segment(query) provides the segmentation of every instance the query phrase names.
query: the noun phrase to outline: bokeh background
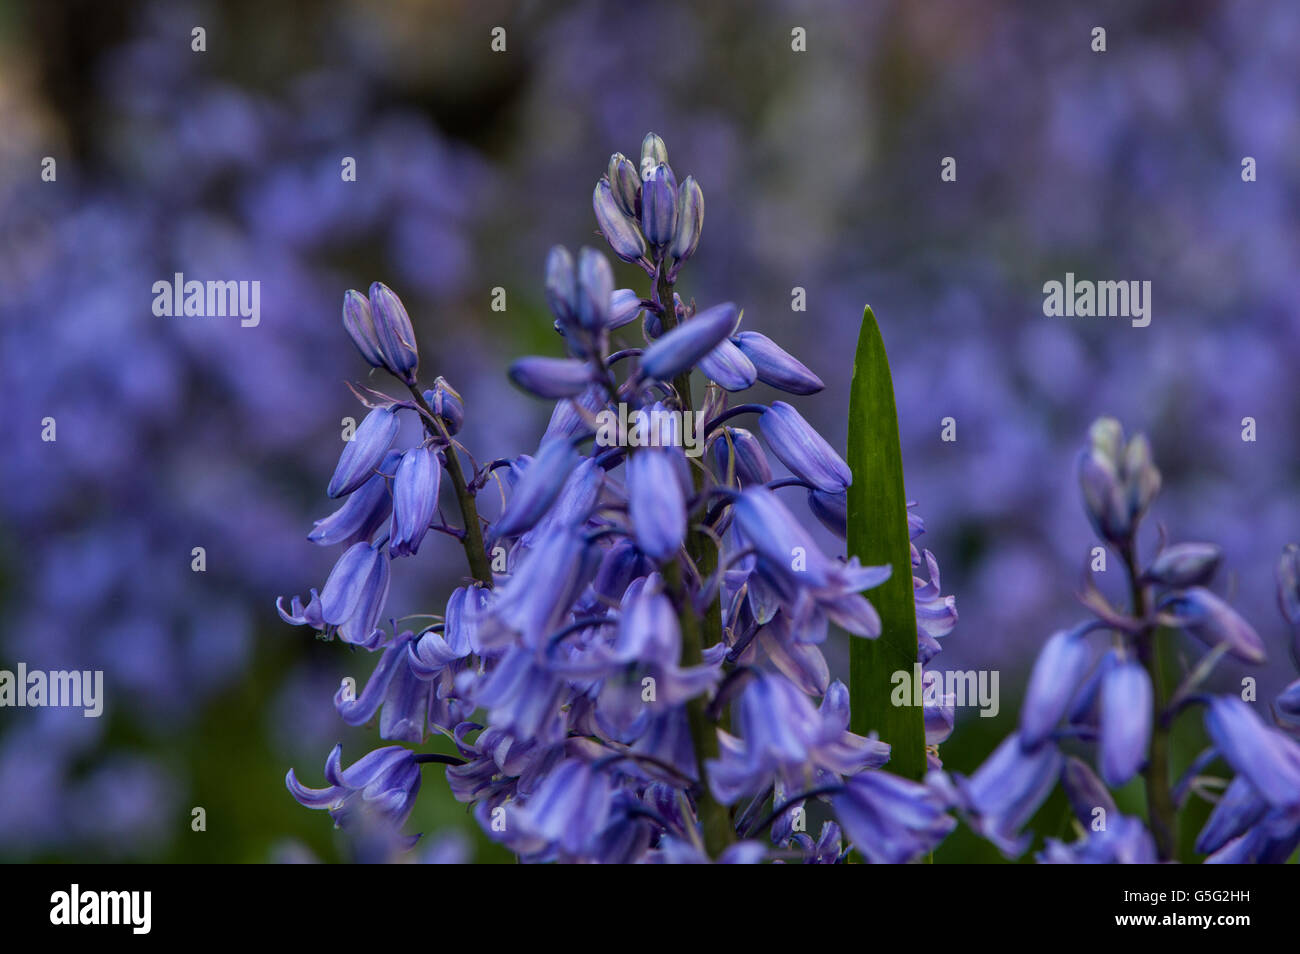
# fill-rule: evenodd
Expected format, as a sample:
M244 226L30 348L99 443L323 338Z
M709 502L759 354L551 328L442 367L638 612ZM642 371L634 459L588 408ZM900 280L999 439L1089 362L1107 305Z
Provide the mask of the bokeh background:
M1153 512L1175 539L1214 539L1226 548L1226 590L1270 645L1262 693L1295 677L1271 577L1281 546L1300 537L1300 232L1300 7L1288 2L1035 4L994 2L639 3L335 2L32 2L0 4L0 667L104 669L109 695L103 719L60 710L0 710L0 860L256 861L346 858L326 816L299 808L282 785L288 766L318 785L326 752L339 740L349 761L373 746L373 732L343 729L330 701L342 675L364 680L374 661L279 621L273 600L322 583L335 555L306 543L310 523L333 509L324 492L346 416L361 416L343 383L366 375L338 320L343 290L382 279L403 295L417 326L426 374L446 374L467 401L467 441L481 460L533 450L548 410L508 386L503 369L521 353L559 353L540 292L548 246L594 242L590 192L612 150L635 153L647 129L665 137L675 169L702 182L708 209L702 245L682 288L702 302L738 300L748 323L794 350L829 386L800 406L841 447L852 355L863 304L873 304L893 360L907 476L961 619L939 660L944 668L1001 670L1002 715L987 720L965 710L942 756L950 769L972 771L1009 728L1028 666L1046 634L1082 616L1072 598L1091 542L1072 468L1089 421L1105 412L1150 435L1166 486ZM1152 281L1152 324L1044 318L1041 285L1070 271L1081 278ZM154 317L151 285L174 274L262 282L262 323ZM435 858L498 860L430 771L412 825ZM398 568L390 612L438 611L461 566L448 541ZM961 831L940 850L939 860L993 860ZM1034 824L1052 834L1063 816L1058 794ZM1107 28L1107 52L1090 50L1092 27ZM958 441L940 441L942 418L956 418ZM207 572L191 572L192 547L206 548ZM343 156L356 158L358 181L340 180ZM939 180L945 156L957 159L957 182ZM192 807L206 808L207 832L191 831ZM40 180L44 156L57 158L57 181ZM205 27L207 52L191 51L192 27ZM40 440L44 417L57 419L57 442ZM1258 181L1241 181L1244 156L1257 160ZM1257 420L1258 440L1242 442L1242 418ZM495 26L506 28L506 53L489 48ZM807 311L791 311L792 288L806 290ZM806 30L807 52L791 51L793 28ZM506 289L507 310L490 309L494 287ZM1246 672L1222 666L1224 685Z

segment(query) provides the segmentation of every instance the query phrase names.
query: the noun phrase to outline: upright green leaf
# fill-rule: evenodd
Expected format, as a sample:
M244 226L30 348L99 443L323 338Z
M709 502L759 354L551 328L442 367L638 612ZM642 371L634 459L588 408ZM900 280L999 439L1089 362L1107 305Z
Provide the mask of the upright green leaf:
M889 770L901 776L920 780L926 769L923 710L921 706L892 704L895 671L908 673L908 689L913 687L918 648L907 514L897 414L889 364L880 331L870 306L865 309L855 360L848 419L848 461L854 477L848 493L848 553L868 565L891 565L891 579L866 594L882 618L882 634L875 641L851 636L849 671L853 730L864 734L874 729L892 748Z

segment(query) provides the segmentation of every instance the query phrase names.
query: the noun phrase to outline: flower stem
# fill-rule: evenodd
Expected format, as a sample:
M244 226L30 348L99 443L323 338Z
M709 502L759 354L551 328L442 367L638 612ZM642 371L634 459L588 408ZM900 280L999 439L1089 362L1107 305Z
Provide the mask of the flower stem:
M1149 824L1161 862L1173 860L1175 852L1174 833L1175 810L1170 785L1169 749L1171 741L1169 727L1161 717L1167 700L1160 657L1159 628L1148 625L1137 637L1138 659L1147 671L1151 682L1153 694L1152 733L1148 760L1143 772L1145 783ZM1130 584L1132 611L1135 618L1144 620L1150 610L1147 589L1142 583L1134 545L1128 545L1123 555Z
M489 559L487 555L474 497L470 492L461 467L458 455L441 420L433 411L417 387L407 385L414 399L425 415L425 427L430 436L440 438L447 442L447 450L444 456L446 469L451 479L464 525L464 535L462 542L472 576L487 588L493 588L493 578Z
M700 785L697 803L706 849L714 859L734 840L734 830L726 807L714 799L707 784L705 760L718 757L719 749L716 731L707 715L707 701L703 696L688 700L687 708ZM702 663L704 647L717 644L722 637L720 596L716 596L702 615L697 615L682 585L680 565L673 559L667 568L668 582L678 598L683 644L683 666L692 667ZM712 540L702 532L692 529L686 541L687 553L705 579L717 569L717 554ZM677 325L673 286L663 262L657 272L653 301L661 307L661 322L665 335ZM694 420L690 369L676 376L673 383L686 419ZM696 497L703 500L704 476L700 469L692 468Z

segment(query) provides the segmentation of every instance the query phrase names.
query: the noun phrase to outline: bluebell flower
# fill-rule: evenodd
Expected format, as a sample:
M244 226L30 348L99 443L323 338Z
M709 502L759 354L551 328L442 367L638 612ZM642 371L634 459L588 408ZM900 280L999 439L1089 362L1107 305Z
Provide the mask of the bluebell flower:
M328 496L335 498L354 491L370 478L384 459L399 427L399 423L395 410L389 407L377 407L370 411L356 430L351 441L346 443L327 489Z
M852 474L846 463L790 404L777 400L759 417L760 428L772 451L790 470L792 474L826 493L835 494L843 491L852 483Z
M575 325L577 320L577 282L573 256L564 246L556 245L551 248L548 254L545 271L545 295L548 305L560 325Z
M569 855L581 856L587 851L595 836L603 830L607 822L613 795L612 787L606 774L580 759L570 757L551 770L522 808L512 814L524 832L558 846Z
M702 190L694 177L688 175L679 188L675 231L669 252L670 256L682 262L689 260L696 250L701 237L704 214L704 200Z
M699 313L656 340L642 353L640 371L643 378L667 381L690 368L711 351L732 332L740 316L734 303L725 303Z
M716 475L725 482L731 474L741 487L757 484L764 484L772 480L772 472L761 444L751 432L743 428L725 427L712 440L711 447Z
M1231 655L1249 663L1262 663L1265 659L1265 649L1262 640L1250 624L1218 596L1202 587L1196 586L1172 594L1160 602L1160 609L1176 618L1179 625L1211 647L1226 644Z
M818 376L765 335L757 332L745 331L736 333L731 340L751 361L756 370L758 380L780 390L798 395L807 395L819 392L824 388L824 384Z
M1300 806L1300 746L1278 730L1264 724L1247 703L1235 696L1217 696L1212 698L1205 715L1205 727L1216 749L1240 776L1244 776L1264 800L1274 808L1288 810Z
M946 813L946 805L941 796L923 784L900 778L883 771L865 771L848 777L841 792L832 796L832 804L840 824L852 843L874 864L900 864L915 860L933 850L956 825L956 820Z
M1207 864L1285 864L1300 844L1300 811L1273 809L1244 834L1230 841L1217 851L1205 859Z
M437 510L441 476L441 468L436 450L431 447L421 446L406 451L397 467L393 483L392 524L390 535L390 553L393 557L416 554Z
M1067 845L1055 839L1047 839L1045 850L1038 855L1039 862L1049 864L1156 864L1158 859L1154 840L1139 819L1117 813L1108 817L1106 827L1098 831L1090 830L1086 837L1075 843Z
M409 651L415 636L407 631L385 646L378 663L360 696L356 694L354 682L346 678L335 696L335 706L344 722L353 726L363 725L382 709L379 729L381 738L392 741L404 741L418 744L423 741L425 722L430 705L430 684L415 673L412 667Z
M1084 828L1089 828L1101 817L1110 818L1120 814L1109 791L1101 780L1085 762L1075 756L1066 757L1061 773L1061 783L1075 817ZM1104 812L1104 817L1097 814L1098 808Z
M494 535L498 539L517 535L533 527L546 513L560 493L569 475L577 464L579 455L568 440L553 439L543 443L536 456L529 463L500 517L493 526Z
M643 179L641 199L641 226L647 242L656 247L667 245L674 238L677 222L677 185L671 168L663 163L659 163Z
M1092 653L1085 639L1086 627L1077 627L1073 630L1057 632L1047 640L1034 665L1021 709L1020 732L1023 743L1030 748L1035 747L1053 731L1064 715L1075 692L1086 676L1092 661Z
M398 297L384 284L375 281L370 288L369 293L371 312L378 343L387 369L410 386L415 384L419 361L413 326L404 306Z
M1171 587L1201 586L1209 582L1215 574L1222 559L1222 549L1215 544L1190 542L1171 545L1162 550L1143 575L1152 582Z
M531 356L516 360L509 369L509 377L517 386L539 397L553 399L579 396L592 383L592 370L588 363L578 360Z
M641 183L641 178L636 165L621 153L616 152L610 156L606 177L610 184L612 193L624 214L630 217L636 217Z
M1132 660L1125 660L1109 669L1102 678L1100 689L1101 722L1100 727L1100 773L1108 785L1119 787L1133 777L1146 762L1152 729L1152 689L1150 677L1144 667Z
M579 252L576 274L577 278L576 317L579 324L589 333L599 332L610 324L610 306L614 288L613 272L608 261L599 251L584 246Z
M964 810L973 828L996 845L1006 858L1014 858L1024 853L1033 836L1019 833L1054 787L1062 765L1062 758L1054 743L1048 740L1028 751L1017 734L1007 737L969 780L954 774L955 802Z
M303 607L297 598L293 600L291 613L284 610L282 600L276 603L282 618L295 625L310 625L317 629L336 631L342 641L374 649L385 634L377 626L387 597L390 583L390 571L388 558L381 548L376 548L365 542L358 542L347 549L334 566L319 596L313 591L308 607Z
M614 196L608 181L603 179L597 183L593 195L593 207L601 233L617 256L626 262L636 262L646 255L646 244L638 224L620 207L620 203Z
M346 769L341 766L341 745L336 745L327 760L324 773L330 787L322 789L307 788L299 783L292 768L286 775L286 784L294 798L308 808L327 809L339 827L346 827L368 813L374 813L396 828L401 826L409 816L421 784L421 769L412 752L400 746L390 746L374 750Z
M1244 776L1238 775L1226 788L1197 837L1195 849L1198 853L1209 854L1216 852L1257 824L1269 810L1269 805Z
M392 495L387 474L393 474L402 455L395 451L389 451L374 474L348 496L343 505L332 514L316 522L313 530L308 536L309 540L323 546L330 546L341 543L347 546L360 541L369 541L376 530L387 523L392 511Z
M345 293L343 309L343 322L346 330L361 354L372 367L379 368L386 366L378 339L368 299L355 290L350 290Z
M687 521L685 499L671 455L680 452L667 448L650 447L638 449L627 462L628 505L637 544L641 551L655 561L662 562L675 554L685 539Z
M1276 698L1274 704L1275 717L1280 725L1292 733L1300 732L1300 679L1289 684Z
M757 373L750 359L728 339L723 339L714 349L700 359L698 366L700 371L710 380L715 382L727 391L742 391L752 386L757 378Z

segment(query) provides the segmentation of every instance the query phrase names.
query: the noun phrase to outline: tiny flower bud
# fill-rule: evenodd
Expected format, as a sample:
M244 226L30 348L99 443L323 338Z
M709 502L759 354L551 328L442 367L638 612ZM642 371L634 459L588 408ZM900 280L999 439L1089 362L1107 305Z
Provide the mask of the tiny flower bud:
M667 380L688 369L711 351L733 331L739 318L738 310L733 303L726 303L707 309L656 340L642 354L640 372L643 378Z
M555 399L578 396L592 381L590 365L578 360L531 356L519 359L512 364L508 373L511 380L522 389L542 398Z
M546 264L545 293L548 305L560 324L572 324L576 319L576 298L577 294L574 262L572 256L564 246L556 245L549 252Z

